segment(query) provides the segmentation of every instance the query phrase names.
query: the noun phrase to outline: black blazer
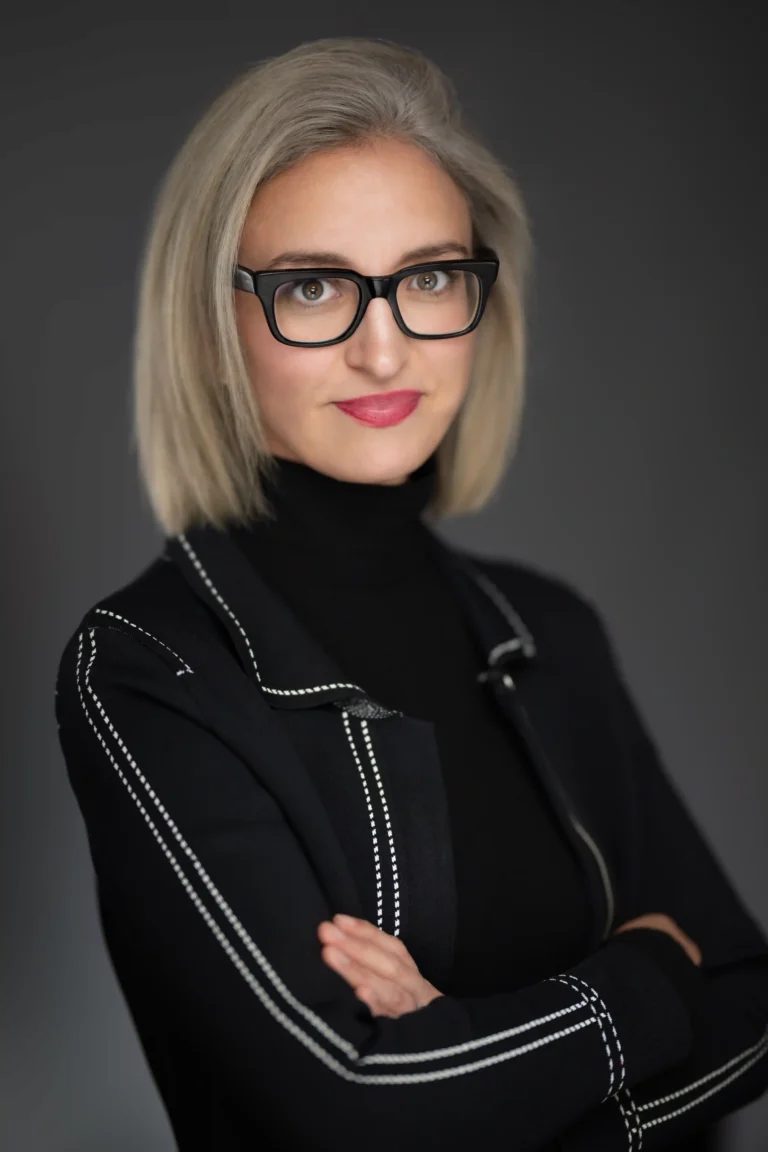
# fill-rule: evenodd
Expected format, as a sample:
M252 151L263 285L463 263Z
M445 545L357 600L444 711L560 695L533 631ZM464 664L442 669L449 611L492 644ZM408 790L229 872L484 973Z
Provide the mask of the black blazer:
M478 1148L655 1151L758 1097L768 1085L768 941L736 893L671 782L629 692L595 606L564 581L520 563L483 558L440 542L438 555L488 659L478 674L519 736L582 868L593 914L590 948L578 965L520 989L477 998L444 996L401 1018L376 1017L322 958L316 925L340 911L364 918L403 938L421 973L439 989L450 971L455 928L455 893L448 817L433 724L384 707L342 673L224 532L206 526L166 540L163 553L133 580L89 609L66 644L58 670L56 712L67 771L87 828L105 941L180 1149L335 1149L353 1144L370 1152ZM700 945L704 961L698 970L671 937L653 932L696 979L697 1011L665 968L611 929L646 912L667 912Z

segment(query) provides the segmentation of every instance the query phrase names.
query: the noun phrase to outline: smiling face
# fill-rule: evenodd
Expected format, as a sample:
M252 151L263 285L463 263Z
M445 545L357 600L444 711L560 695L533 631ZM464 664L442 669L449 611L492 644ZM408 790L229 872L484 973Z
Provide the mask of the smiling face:
M360 325L349 339L328 347L304 348L282 344L271 335L260 300L250 292L235 292L238 330L271 453L279 457L301 462L340 480L367 483L400 484L432 454L446 433L462 403L468 385L477 329L466 335L437 340L420 340L407 336L398 327L387 300L372 299ZM452 180L419 147L398 141L378 140L315 153L272 179L255 193L241 238L237 262L251 269L306 267L345 267L366 275L386 275L408 265L429 260L462 259L472 255L472 223L466 199ZM398 423L382 426L369 425L337 406L338 401L411 389L422 394L414 410ZM325 254L322 259L282 259L286 252ZM430 255L411 255L431 248ZM323 281L323 294L333 290ZM317 281L308 290L317 293Z

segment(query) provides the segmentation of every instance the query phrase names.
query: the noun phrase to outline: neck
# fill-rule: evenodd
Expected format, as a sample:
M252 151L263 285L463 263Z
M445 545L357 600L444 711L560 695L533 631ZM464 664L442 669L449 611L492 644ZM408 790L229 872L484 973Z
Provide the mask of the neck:
M311 579L335 584L353 581L375 583L398 577L426 546L430 534L421 517L433 493L436 479L436 458L434 454L400 484L382 484L341 481L300 462L275 457L276 468L263 487L274 516L255 519L236 530L236 536L253 557L276 570L278 565L311 573Z

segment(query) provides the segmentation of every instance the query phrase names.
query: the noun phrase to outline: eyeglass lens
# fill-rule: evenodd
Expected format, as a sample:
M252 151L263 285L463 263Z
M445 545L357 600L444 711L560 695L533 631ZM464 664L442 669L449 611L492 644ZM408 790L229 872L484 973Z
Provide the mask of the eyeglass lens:
M274 301L275 321L280 332L286 339L310 343L336 339L349 328L357 312L360 298L358 283L345 277L321 278L306 275L279 286L275 294ZM457 334L469 327L476 315L480 298L480 283L476 274L464 270L435 267L423 270L400 281L397 287L397 303L406 326L417 335L444 335Z

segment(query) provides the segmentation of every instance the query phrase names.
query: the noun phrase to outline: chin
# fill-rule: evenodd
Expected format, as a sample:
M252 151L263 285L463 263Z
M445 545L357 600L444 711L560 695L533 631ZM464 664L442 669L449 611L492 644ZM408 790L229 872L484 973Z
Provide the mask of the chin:
M338 479L353 483L376 484L398 484L404 482L411 473L418 469L434 449L426 449L422 452L409 451L376 453L369 450L362 455L352 452L347 457L343 452L339 452L324 470Z

